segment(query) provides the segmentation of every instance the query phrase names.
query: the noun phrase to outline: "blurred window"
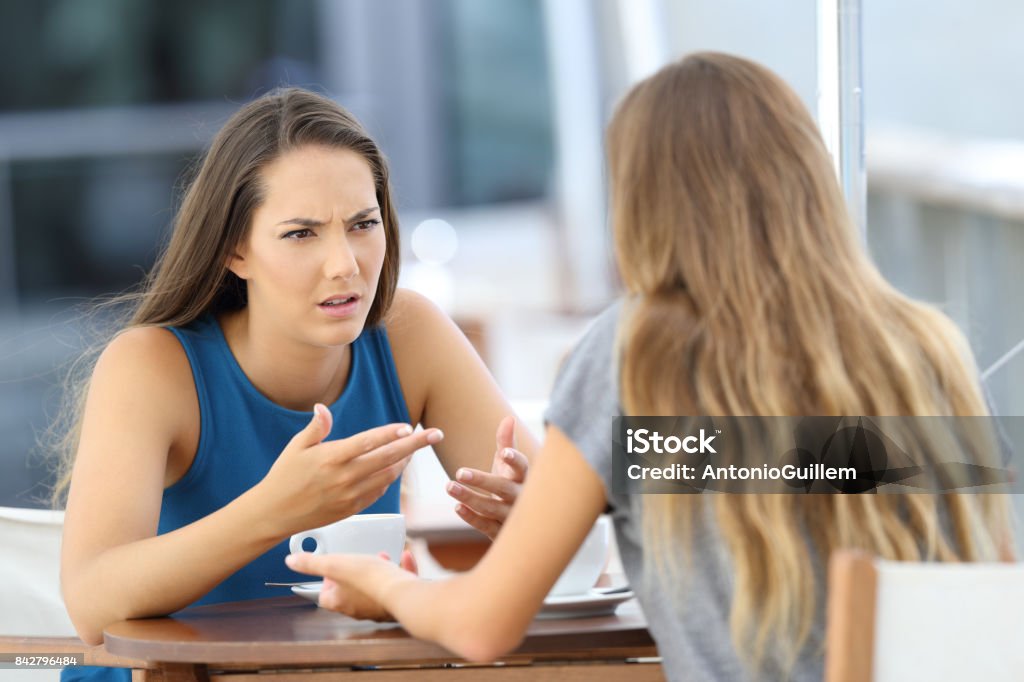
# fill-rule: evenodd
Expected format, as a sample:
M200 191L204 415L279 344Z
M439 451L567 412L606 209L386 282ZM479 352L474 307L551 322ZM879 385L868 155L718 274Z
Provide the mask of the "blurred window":
M0 0L0 36L7 58L0 61L0 247L0 475L0 504L34 504L47 466L28 456L55 409L54 368L77 351L79 319L67 309L84 299L133 287L152 265L169 230L189 168L227 117L245 102L277 86L310 86L334 97L362 120L390 158L400 210L441 211L448 208L546 200L551 182L553 129L542 0L180 0L176 2L128 0ZM491 212L478 229L495 231ZM477 225L458 223L456 229L477 230Z
M12 179L14 238L16 253L16 285L25 304L69 294L86 296L122 290L138 282L154 261L165 229L171 221L176 178L184 172L186 160L178 156L131 156L125 157L25 161L13 165Z
M552 168L552 117L541 1L430 0L418 9L432 20L409 27L418 40L402 40L374 31L358 49L370 52L368 60L343 60L323 42L349 40L352 28L339 25L345 17L312 0L243 0L142 3L134 0L44 0L32 3L0 2L0 39L18 59L0 60L0 156L6 155L7 227L0 226L0 242L11 248L10 272L0 283L6 299L37 300L68 294L89 295L123 289L137 282L153 262L162 235L172 219L182 173L237 104L281 84L324 86L365 120L394 161L401 208L461 207L547 198ZM421 97L382 85L422 57L417 50L427 50L432 84ZM371 26L401 26L406 6L398 3L372 6ZM437 111L422 127L404 130L420 109Z
M451 135L452 152L451 167L453 186L448 204L458 206L545 198L548 192L552 165L552 138L551 105L541 6L538 0L510 2L482 2L478 0L447 0L446 8L451 20L441 24L447 34L442 41L444 70L448 76L443 80L447 114L446 124Z
M0 60L0 79L4 84L0 108L6 111L233 99L246 100L257 90L282 80L293 83L316 82L317 35L314 12L316 4L310 0L178 0L174 2L140 2L136 0L34 0L33 2L0 2L0 38L7 54L18 57Z

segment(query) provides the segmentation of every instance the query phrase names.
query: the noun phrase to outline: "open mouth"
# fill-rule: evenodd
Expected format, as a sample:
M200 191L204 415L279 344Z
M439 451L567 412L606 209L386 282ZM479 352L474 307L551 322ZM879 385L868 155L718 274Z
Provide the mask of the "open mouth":
M357 294L340 294L330 297L323 301L317 306L321 314L331 318L339 320L352 318L360 309L360 303L361 297Z
M359 297L355 295L353 295L346 297L333 297L320 303L319 305L327 307L333 307L342 306L357 301Z
M338 306L353 302L357 300L357 296L351 296L346 298L337 298L322 302L320 305L327 306Z

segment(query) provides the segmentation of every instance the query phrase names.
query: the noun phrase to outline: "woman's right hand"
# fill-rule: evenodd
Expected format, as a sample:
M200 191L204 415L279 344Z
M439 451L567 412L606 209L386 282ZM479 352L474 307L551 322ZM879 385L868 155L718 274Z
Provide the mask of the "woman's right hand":
M328 524L360 512L377 500L400 475L414 452L443 440L443 433L437 428L416 432L407 424L391 424L367 430L344 439L328 441L322 440L331 432L332 416L327 407L317 403L312 421L291 439L258 487L269 503L267 508L274 511L272 516L285 524L279 534L287 535Z

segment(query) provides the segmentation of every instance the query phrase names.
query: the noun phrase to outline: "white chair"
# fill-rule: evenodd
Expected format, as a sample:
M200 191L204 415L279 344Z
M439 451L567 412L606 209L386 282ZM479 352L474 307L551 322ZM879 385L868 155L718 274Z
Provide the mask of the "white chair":
M74 637L75 633L68 617L60 594L59 577L59 559L62 528L64 513L59 511L0 507L0 636L45 637ZM59 670L4 670L1 678L6 682L39 682L59 679Z
M983 680L987 682L1018 681L1024 679L1024 563L908 563L884 561L859 552L837 552L830 561L825 681L830 682L886 682L914 680L944 681Z

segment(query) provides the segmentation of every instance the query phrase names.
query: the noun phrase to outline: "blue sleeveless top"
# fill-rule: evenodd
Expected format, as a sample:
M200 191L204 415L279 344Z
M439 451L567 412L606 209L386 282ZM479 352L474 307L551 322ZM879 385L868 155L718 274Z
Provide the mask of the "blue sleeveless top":
M227 505L262 479L291 438L312 420L312 412L298 412L278 405L259 392L244 373L232 353L216 318L209 314L182 328L169 328L181 342L191 366L200 410L200 435L196 455L184 477L164 491L157 534L168 533L200 519ZM341 439L384 424L410 421L384 327L366 328L352 344L349 379L339 399L329 407L333 417L333 429L325 440ZM283 562L289 551L288 538L223 581L191 606L286 595L288 588L266 588L264 583L309 580L309 576L291 571ZM61 682L76 680L129 682L130 669L82 667L64 669ZM398 513L400 478L364 513Z

